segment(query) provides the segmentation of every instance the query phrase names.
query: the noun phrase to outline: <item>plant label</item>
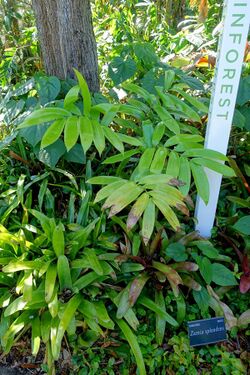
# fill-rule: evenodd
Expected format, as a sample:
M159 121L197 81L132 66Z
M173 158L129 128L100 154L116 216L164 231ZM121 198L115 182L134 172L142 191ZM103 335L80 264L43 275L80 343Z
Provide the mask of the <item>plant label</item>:
M250 0L224 0L223 26L218 49L215 76L212 94L209 111L205 142L205 148L215 150L226 155L234 112L239 83L249 27L250 19ZM210 196L207 206L199 196L197 200L195 215L198 221L196 228L204 237L210 237L214 222L217 205L221 183L222 175L209 169L206 169L210 187Z
M188 322L188 333L190 341L190 346L197 346L210 344L219 342L223 341L227 339L224 317L217 317L215 318L199 320Z

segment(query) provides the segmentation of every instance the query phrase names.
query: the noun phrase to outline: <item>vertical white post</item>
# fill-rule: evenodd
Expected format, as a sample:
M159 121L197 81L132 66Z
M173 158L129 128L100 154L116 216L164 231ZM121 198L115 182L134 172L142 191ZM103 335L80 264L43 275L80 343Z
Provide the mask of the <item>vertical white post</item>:
M250 20L250 0L224 0L223 27L218 49L213 91L210 104L207 128L205 142L205 148L216 150L226 155L238 89L248 32ZM219 193L222 179L222 175L213 171L206 169L210 187L210 197L207 206L200 197L197 198L195 216L198 221L196 228L202 236L209 237L214 223Z

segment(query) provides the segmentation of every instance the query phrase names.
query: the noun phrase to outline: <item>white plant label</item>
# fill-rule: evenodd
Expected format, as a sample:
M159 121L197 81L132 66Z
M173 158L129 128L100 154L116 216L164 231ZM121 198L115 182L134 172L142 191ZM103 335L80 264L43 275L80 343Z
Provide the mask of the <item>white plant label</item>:
M205 148L216 150L226 155L233 117L244 56L250 21L250 0L224 0L223 26L218 49L216 68L213 91L210 104L207 128L205 142ZM216 172L206 169L210 187L210 197L207 206L200 197L197 198L195 216L198 222L196 228L202 236L209 237L214 223L221 183L222 175Z

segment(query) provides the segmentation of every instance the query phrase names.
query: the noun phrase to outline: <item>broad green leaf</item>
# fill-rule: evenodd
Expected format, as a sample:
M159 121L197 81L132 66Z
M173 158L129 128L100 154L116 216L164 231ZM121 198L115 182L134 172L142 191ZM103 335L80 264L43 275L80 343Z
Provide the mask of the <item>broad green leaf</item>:
M61 255L58 257L57 264L57 272L60 286L60 290L62 291L65 289L72 289L72 282L70 269L68 260L66 256L65 255Z
M25 121L18 126L18 129L20 129L36 125L61 119L71 116L71 113L61 108L48 108L50 107L41 109L35 111L25 119Z
M79 84L71 88L66 95L64 101L64 107L66 110L68 106L76 102L78 99L80 88Z
M65 309L60 319L60 320L57 331L56 340L56 349L61 348L61 342L63 338L64 334L70 323L75 314L78 307L81 302L82 298L81 295L75 295L67 304ZM54 359L57 360L59 357L60 352L57 349L53 354ZM52 347L52 352L53 350L53 345Z
M179 175L180 165L180 159L178 153L171 151L169 155L166 172L166 174L174 177L175 179Z
M173 318L157 304L155 302L148 298L144 296L140 296L138 300L138 303L144 306L157 314L163 319L171 325L175 327L178 327L178 325L177 321Z
M174 70L170 70L170 69L165 71L164 86L165 90L168 91L171 87L172 86L175 79L175 74Z
M93 141L94 134L91 120L87 117L85 116L81 116L78 121L78 131L80 135L81 144L85 154L87 154L86 153L90 147Z
M77 280L74 284L73 286L79 290L80 290L93 283L100 280L105 281L103 280L107 279L107 276L103 276L101 277L97 274L94 272L90 272L86 274L78 279Z
M32 300L33 288L33 270L29 270L31 271L26 271L26 276L24 280L23 289L23 296L25 301L30 302Z
M109 76L113 81L116 86L130 78L136 73L137 67L135 61L129 57L124 60L122 57L118 56L114 58L113 58L111 62L108 67L108 72Z
M91 97L88 86L86 82L81 73L74 69L75 74L77 78L80 88L83 99L84 114L86 117L89 113L91 108Z
M23 296L16 298L13 302L8 305L8 306L4 311L4 316L6 317L14 314L18 311L20 311L24 310L25 306L27 305L27 301L24 300Z
M133 83L127 83L122 85L122 87L126 90L135 93L141 97L148 103L152 102L151 101L150 97L150 93L141 87Z
M209 159L213 159L217 160L226 161L228 160L227 156L226 156L219 152L214 150L202 148L203 149L197 148L199 149L190 149L184 152L183 156L188 157L200 157Z
M46 343L49 341L50 335L51 323L52 317L49 312L50 311L46 311L42 313L41 318L41 327L40 325L41 331L41 337L44 343Z
M152 199L149 199L143 215L142 226L142 234L143 242L147 245L152 235L154 229L155 223L155 205Z
M99 275L102 276L104 273L100 262L96 254L94 249L90 249L86 248L84 250L84 254L86 255L88 262L90 266L93 270L95 272Z
M58 119L60 120L56 120L53 124L52 123L45 133L42 139L40 148L44 148L54 143L61 135L65 125L65 120L63 119Z
M138 154L139 150L137 149L133 150L130 150L120 154L112 156L104 160L102 164L111 164L123 161L124 160L128 159L132 156L136 154Z
M218 285L223 286L232 286L237 285L237 282L232 272L227 268L223 265L218 263L213 263L212 266L212 281Z
M217 162L213 160L201 158L193 158L192 160L192 164L193 163L206 167L224 175L228 177L235 177L235 173L233 169L221 163Z
M113 146L115 148L120 152L122 153L124 152L124 148L123 144L116 133L111 129L107 127L103 126L102 127L103 131L105 136Z
M157 344L160 346L162 345L165 333L166 321L166 320L161 317L157 314L156 315L156 329L155 336ZM166 309L164 297L162 291L157 291L156 289L155 294L155 301L156 305L158 305L160 309L166 312Z
M141 216L143 213L148 203L149 197L150 196L146 193L143 193L137 200L130 211L127 220L127 226L128 230L132 229L138 221Z
M155 151L155 148L147 148L141 156L137 168L139 172L140 173L144 171L146 171L150 169L151 162L152 162Z
M58 258L60 255L64 255L64 249L65 245L64 236L64 225L60 222L55 228L53 232L52 238L52 242L53 248Z
M209 198L209 182L206 174L203 167L196 164L192 162L190 162L190 165L194 180L198 193L203 200L205 204L208 204Z
M54 291L56 282L57 272L57 266L53 264L50 264L46 273L45 280L45 300L48 304L52 298Z
M150 171L151 173L160 174L162 171L164 167L168 151L165 147L160 147L157 149L150 167Z
M191 180L191 170L190 165L188 159L182 156L181 158L180 156L180 166L178 178L181 181L185 183L185 185L184 186L180 186L179 189L185 197L188 193L189 193Z
M128 342L135 357L139 372L140 375L146 375L146 371L144 362L142 354L136 337L131 330L124 320L115 319L115 321L122 331L125 337Z
M98 121L94 120L92 120L93 137L93 141L95 146L98 151L100 157L105 148L105 138L102 126L100 125Z
M184 245L178 242L174 243L170 243L166 249L166 255L171 258L175 260L177 262L182 262L187 260L188 256Z
M78 123L78 119L76 116L72 116L67 119L64 130L64 140L65 146L67 150L68 151L73 148L73 147L76 143L79 136L79 132L77 124Z
M206 284L210 284L212 280L213 274L213 270L212 265L210 261L207 257L197 257L196 260L199 266L199 269L202 276L206 283Z
M41 340L40 336L41 336L40 324L40 320L39 316L36 316L32 321L32 335L31 339L32 355L35 356L38 354L40 347Z
M239 219L233 226L234 229L239 232L246 235L250 235L250 215L246 216L244 216Z

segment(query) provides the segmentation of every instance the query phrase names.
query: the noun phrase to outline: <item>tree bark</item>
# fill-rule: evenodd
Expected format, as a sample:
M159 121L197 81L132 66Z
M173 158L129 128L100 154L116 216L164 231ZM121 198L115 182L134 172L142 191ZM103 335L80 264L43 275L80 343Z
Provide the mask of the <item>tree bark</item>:
M33 7L37 24L38 33L45 70L48 75L55 75L62 79L74 76L73 67L81 72L85 78L91 91L95 92L99 90L98 68L97 52L95 39L93 30L90 0L32 0Z

